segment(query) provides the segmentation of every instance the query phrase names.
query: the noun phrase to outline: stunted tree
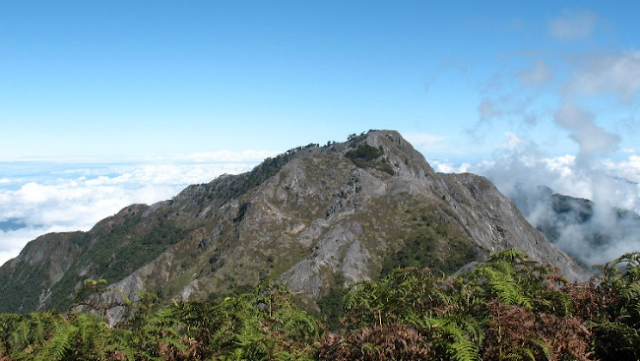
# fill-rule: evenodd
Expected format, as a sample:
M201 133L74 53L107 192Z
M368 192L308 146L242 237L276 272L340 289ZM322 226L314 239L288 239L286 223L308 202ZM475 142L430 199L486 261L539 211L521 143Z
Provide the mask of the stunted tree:
M107 287L107 281L103 279L98 280L88 279L83 281L83 286L75 293L74 302L69 311L69 315L80 310L94 312L104 319L110 325L109 311L115 308L130 308L131 304L130 300L121 290Z

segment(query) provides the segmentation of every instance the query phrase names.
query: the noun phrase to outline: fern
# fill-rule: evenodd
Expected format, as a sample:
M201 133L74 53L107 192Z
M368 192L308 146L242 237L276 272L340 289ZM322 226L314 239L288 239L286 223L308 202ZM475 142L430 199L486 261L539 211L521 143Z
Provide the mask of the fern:
M640 359L640 337L638 330L622 322L612 322L607 320L588 324L589 328L596 336L595 345L595 351L604 359L633 360Z
M413 317L408 321L420 329L430 332L434 332L437 336L430 338L437 343L444 343L440 344L451 358L460 361L474 361L479 359L479 354L482 337L482 332L479 324L472 319L450 318L423 318Z
M73 340L77 335L78 331L79 331L77 327L66 322L63 327L57 329L52 337L35 356L34 361L40 361L63 360L67 353L73 350L74 343Z

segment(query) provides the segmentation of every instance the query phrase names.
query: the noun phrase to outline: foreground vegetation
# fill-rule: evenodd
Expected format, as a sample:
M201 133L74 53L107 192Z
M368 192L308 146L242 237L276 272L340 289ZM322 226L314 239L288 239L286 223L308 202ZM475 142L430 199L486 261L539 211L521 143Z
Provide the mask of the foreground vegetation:
M640 253L627 254L600 269L600 275L587 282L569 283L549 267L532 262L521 251L509 250L494 255L484 264L467 273L448 276L436 270L413 268L396 269L381 280L361 283L342 291L331 291L332 299L321 300L322 312L308 312L298 305L293 294L275 282L265 282L250 292L227 298L217 303L194 301L160 305L154 296L144 293L132 304L125 298L105 298L110 292L102 281L86 281L84 291L95 295L88 303L82 292L75 307L66 315L57 313L0 314L0 360L390 360L640 360ZM136 311L127 321L113 327L109 327L107 310L114 308Z

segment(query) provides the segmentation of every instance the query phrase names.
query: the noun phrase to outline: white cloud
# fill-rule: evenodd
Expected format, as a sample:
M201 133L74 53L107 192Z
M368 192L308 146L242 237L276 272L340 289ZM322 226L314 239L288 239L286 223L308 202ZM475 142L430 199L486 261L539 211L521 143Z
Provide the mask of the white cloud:
M518 74L523 84L528 85L532 85L543 84L547 83L552 80L553 76L553 70L549 67L547 63L541 60L536 60L534 63L532 68L528 70L522 71Z
M640 182L640 156L631 154L627 159L620 161L614 161L610 159L596 159L591 163L589 168L583 168L577 161L577 157L569 154L555 157L547 157L540 151L536 145L525 141L512 148L503 147L501 152L493 162L483 162L470 166L469 171L486 176L494 182L498 188L508 194L513 188L516 183L529 184L533 186L543 185L552 188L555 192L573 197L589 199L607 207L618 207L631 210L640 213L640 187L636 184Z
M539 114L531 110L530 107L535 98L529 95L517 96L510 90L504 94L492 98L487 95L484 96L477 108L480 117L477 127L483 123L488 123L496 119L503 119L509 122L521 122L528 125L534 125L538 122Z
M542 161L550 171L557 172L561 178L566 178L572 173L572 169L575 165L576 156L571 155L566 155L549 158L543 158Z
M37 228L32 227L28 228L23 228L18 230L6 231L0 230L0 266L10 259L16 257L25 245L25 240L32 240L45 233L56 231L52 228Z
M489 120L504 115L504 112L497 108L495 104L492 100L488 99L483 99L478 107L478 111L480 114L482 120Z
M620 136L608 132L601 127L595 124L593 115L571 104L564 104L554 115L554 122L561 127L570 131L570 138L579 145L582 158L587 158L597 153L604 154L611 152L617 147L621 140Z
M598 20L596 15L589 11L582 11L580 12L571 12L567 13L562 17L552 20L549 24L549 32L554 37L561 40L576 40L588 38L590 37Z
M197 152L188 155L183 159L196 162L260 162L268 157L272 157L278 154L280 152L270 151L264 151L250 150L251 149L240 152L225 151L209 152Z
M444 162L436 160L429 160L429 164L433 167L436 172L443 173L466 173L471 165L468 163L464 163L457 165L451 162Z
M506 139L504 143L500 146L508 149L512 149L523 143L523 140L514 133L510 132L506 132L505 135Z
M568 84L570 91L590 95L612 94L616 96L624 103L629 103L637 94L640 89L640 51L635 51L619 54L595 55L584 60L577 68Z
M413 146L424 151L430 151L435 150L440 148L440 144L447 138L443 137L425 133L408 133L403 135Z
M5 188L0 187L0 221L10 219L19 220L26 228L4 232L0 230L0 264L17 255L21 248L29 241L42 234L53 231L64 231L87 230L100 220L117 212L126 206L135 203L143 203L150 204L173 197L190 184L209 182L223 173L236 174L250 170L258 161L230 161L222 163L124 165L98 165L94 167L83 166L77 169L73 164L66 164L54 171L45 179L39 178L17 184L18 187L7 188L10 184L16 186L15 179L8 179ZM258 153L261 158L264 153L256 152L246 152L243 159L254 159Z
M640 87L640 51L612 52L577 52L565 47L559 53L534 51L519 54L509 58L502 69L486 81L479 94L478 119L474 131L489 124L492 131L505 134L507 140L494 147L494 160L471 165L468 170L489 177L505 195L519 190L518 183L534 186L544 185L561 194L593 200L596 204L595 213L590 226L594 230L566 227L563 231L563 246L584 253L583 233L604 228L614 236L612 246L599 250L597 256L585 255L589 262L604 260L600 255L612 256L607 260L633 248L640 249L640 229L633 238L617 231L613 221L617 216L610 210L617 207L640 212L640 155L628 145L633 145L637 131L620 132L622 124L632 129L636 124ZM551 35L560 40L577 40L591 38L600 19L592 11L566 13L550 22L548 29ZM533 223L549 215L549 204L529 210L528 219ZM446 162L434 166L441 171L456 171L457 165ZM574 141L579 150L574 154L557 155L565 148L571 149ZM562 135L552 134L554 130L566 133L568 142L563 142ZM530 65L523 69L519 63L523 56ZM514 66L521 71L510 71ZM623 143L627 148L618 149ZM614 155L617 160L607 159Z
M533 226L550 217L552 213L549 203L542 202L535 196L536 186L547 186L557 193L577 198L589 199L594 202L593 216L588 223L580 225L561 223L559 245L562 249L580 257L584 261L591 264L607 262L625 252L640 250L640 239L637 232L637 224L630 222L628 229L621 225L615 207L640 212L640 156L631 153L625 160L617 161L610 159L594 158L587 168L578 162L577 157L569 154L555 157L548 157L534 144L523 140L512 142L508 141L513 147L498 147L500 152L493 162L484 162L470 166L471 172L486 176L507 196L521 195L522 187L517 184L524 184L529 197L533 197L528 202L530 208L522 211ZM597 231L610 237L610 243L596 250L585 244L585 237ZM574 124L572 119L566 119L567 126L579 126L579 122ZM456 165L448 165L450 170Z
M640 156L635 154L631 154L627 159L619 162L615 162L611 160L605 160L602 165L606 168L609 173L616 177L623 178L636 183L640 183Z

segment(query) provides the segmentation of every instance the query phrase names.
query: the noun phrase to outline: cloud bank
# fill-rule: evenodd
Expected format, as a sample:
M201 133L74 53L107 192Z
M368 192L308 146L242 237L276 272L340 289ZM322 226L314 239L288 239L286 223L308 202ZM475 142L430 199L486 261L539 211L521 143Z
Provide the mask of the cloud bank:
M184 161L167 164L61 164L54 166L44 175L33 171L39 164L21 163L17 168L31 171L0 179L0 265L17 255L27 242L44 233L81 230L87 230L100 220L116 213L125 206L136 203L150 204L171 198L190 184L207 183L223 173L236 174L247 171L268 156L272 156L276 152L264 152L249 151L240 153L224 152L194 154L184 157Z
M579 160L578 156L568 155L549 157L537 144L518 138L513 133L505 134L505 141L499 148L494 159L473 164L464 164L458 165L448 162L429 161L436 171L448 173L457 172L470 172L482 175L491 180L503 194L514 200L527 220L535 227L542 229L551 225L560 231L556 244L568 253L578 258L587 265L602 264L608 262L626 252L640 251L640 217L620 210L629 210L640 214L640 156L634 153L619 153L627 157L617 161L609 158L591 160L586 168ZM593 200L593 208L589 210L590 218L585 223L576 212L569 212L559 215L555 212L550 197L552 192L585 200ZM607 244L594 245L594 238L607 238ZM550 188L547 192L537 186L545 186Z

